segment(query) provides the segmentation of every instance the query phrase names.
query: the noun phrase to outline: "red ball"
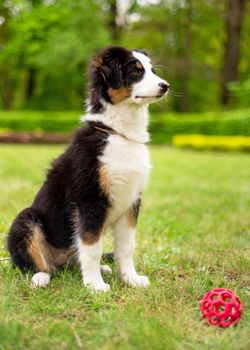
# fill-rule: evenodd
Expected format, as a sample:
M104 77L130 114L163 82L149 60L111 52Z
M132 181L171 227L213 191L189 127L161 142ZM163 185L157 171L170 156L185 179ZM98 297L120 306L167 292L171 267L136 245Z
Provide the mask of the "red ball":
M237 324L241 318L242 310L242 305L239 297L234 294L231 290L222 288L218 288L210 291L204 296L201 302L201 312L203 317L209 324L223 327L227 327L233 324Z

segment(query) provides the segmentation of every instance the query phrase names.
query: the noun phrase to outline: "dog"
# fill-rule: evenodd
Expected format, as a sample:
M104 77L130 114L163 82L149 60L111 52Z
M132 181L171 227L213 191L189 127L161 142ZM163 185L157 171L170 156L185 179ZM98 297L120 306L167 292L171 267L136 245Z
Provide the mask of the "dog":
M149 287L148 277L137 274L133 259L136 225L143 193L146 187L151 166L147 145L149 141L148 126L148 105L166 96L169 89L169 83L156 75L150 59L144 51L130 50L116 46L101 50L89 65L89 92L88 105L84 125L77 130L72 141L64 153L53 161L45 181L30 207L23 210L16 218L10 228L7 244L13 263L23 271L31 270L34 274L31 282L33 287L47 287L55 269L68 263L79 263L84 285L92 291L107 292L111 287L103 281L102 273L110 273L112 269L100 263L102 255L104 232L108 226L114 230L114 256L119 268L120 279L132 287Z

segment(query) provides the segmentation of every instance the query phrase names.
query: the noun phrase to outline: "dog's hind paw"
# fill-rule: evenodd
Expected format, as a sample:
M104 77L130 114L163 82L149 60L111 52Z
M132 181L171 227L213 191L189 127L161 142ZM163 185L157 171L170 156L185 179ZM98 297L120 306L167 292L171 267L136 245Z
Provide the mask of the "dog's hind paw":
M112 269L107 265L101 265L101 271L104 275L105 274L111 275L112 273Z
M31 281L31 287L35 288L39 287L40 288L44 288L49 284L50 280L51 277L49 273L41 272L37 272L39 273L34 274Z

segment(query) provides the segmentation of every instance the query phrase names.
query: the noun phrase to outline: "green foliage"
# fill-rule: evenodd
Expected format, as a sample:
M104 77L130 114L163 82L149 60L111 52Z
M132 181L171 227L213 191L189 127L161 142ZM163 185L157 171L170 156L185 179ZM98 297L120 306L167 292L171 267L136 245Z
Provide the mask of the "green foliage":
M194 114L185 114L185 116L170 115L166 114L156 115L151 118L150 128L152 135L152 142L158 144L171 142L172 137L177 134L193 134L216 135L245 135L250 136L250 110L241 110L243 111L205 113L196 115Z
M114 275L103 278L111 285L111 292L104 295L90 293L83 287L79 268L67 268L57 271L47 289L35 290L30 287L31 274L22 274L9 263L0 262L0 350L64 350L95 349L122 350L160 349L183 350L218 349L222 350L249 349L249 256L248 252L250 227L249 178L250 158L247 154L200 153L163 147L151 147L153 166L150 183L144 198L137 231L136 266L139 272L149 276L151 284L149 289L134 289L127 287L119 281L116 266L111 264ZM1 190L0 213L0 256L7 256L5 245L6 236L9 226L19 211L29 206L42 182L50 161L61 153L63 148L58 146L0 145L0 186ZM238 326L224 330L204 325L199 310L200 300L208 290L217 287L229 288L238 294L243 304L243 316ZM105 251L111 250L112 235L106 234L105 239Z
M234 151L245 151L250 152L250 137L242 136L214 136L208 135L191 134L189 135L175 135L172 140L172 145L181 148L191 148L199 150L213 150Z
M199 114L185 114L185 116L175 113L159 114L151 113L150 130L152 143L159 144L170 143L173 136L177 134L192 134L217 135L241 135L250 136L250 110L240 110L229 112L214 112ZM40 131L60 133L72 133L80 124L80 113L64 111L60 112L30 111L16 111L8 112L0 111L0 130L23 131Z
M224 29L224 23L222 17L224 9L224 1L193 1L190 9L188 5L189 1L185 1L179 0L175 1L161 0L159 6L152 5L137 7L136 11L140 16L140 20L130 27L124 34L124 44L131 47L131 40L134 46L148 50L154 57L156 66L160 65L158 70L170 83L172 90L182 94L182 97L176 98L174 97L171 101L170 108L179 111L188 110L197 111L218 105L219 81L220 80L223 51ZM188 101L184 101L188 96Z
M80 124L80 119L79 114L72 112L28 112L30 111L20 112L14 111L12 112L0 112L0 129L4 130L5 129L13 131L42 131L49 132L68 133L72 133Z
M65 0L48 2L38 1L36 6L32 6L32 2L25 0L13 0L0 5L8 8L11 14L18 5L18 10L15 16L9 16L8 22L4 23L10 39L4 44L0 62L0 73L6 71L8 61L8 72L12 72L8 82L11 86L14 93L12 97L12 108L69 109L80 106L84 96L84 87L87 63L99 48L110 44L109 33L106 27L106 19L103 11L96 1L85 1ZM31 91L27 91L31 73L34 86ZM0 89L6 89L4 85L0 85Z
M224 55L225 29L225 12L227 0L220 1L214 0L205 1L191 0L127 1L128 9L119 27L114 29L111 24L111 17L116 15L111 10L111 4L115 4L116 0L86 0L82 1L72 0L54 0L50 1L36 0L3 0L0 5L0 108L21 109L67 110L80 109L86 94L86 73L89 60L100 48L112 44L121 44L131 48L143 48L151 54L159 68L159 73L170 82L173 95L168 108L179 111L198 111L217 108L219 101L219 95ZM249 52L250 30L250 3L246 1L246 8L242 34L241 55L239 70L239 82L244 83L250 72L250 56ZM243 98L239 92L234 100L234 107L249 106L247 97ZM159 112L160 108L156 105L153 110ZM175 92L183 96L176 99ZM112 30L120 34L115 36Z
M237 82L233 83L230 84L230 90L234 98L239 102L242 107L249 107L250 105L250 76L249 76L241 82Z

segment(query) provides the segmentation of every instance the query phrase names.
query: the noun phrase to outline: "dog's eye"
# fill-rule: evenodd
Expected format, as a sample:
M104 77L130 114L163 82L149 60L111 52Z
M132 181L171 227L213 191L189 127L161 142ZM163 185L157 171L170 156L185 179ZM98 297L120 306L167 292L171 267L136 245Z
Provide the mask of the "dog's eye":
M130 75L135 76L139 75L141 73L140 70L139 70L135 67L130 70Z

